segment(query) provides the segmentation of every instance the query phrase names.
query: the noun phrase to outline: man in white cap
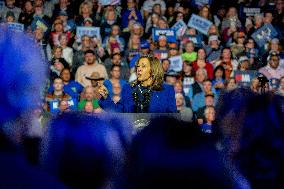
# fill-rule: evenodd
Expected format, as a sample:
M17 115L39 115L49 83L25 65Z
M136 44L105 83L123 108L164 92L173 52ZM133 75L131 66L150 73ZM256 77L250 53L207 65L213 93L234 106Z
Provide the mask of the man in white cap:
M207 56L206 61L211 62L209 63L214 63L216 61L220 59L222 47L220 46L220 42L217 35L210 35L208 41L208 45L206 46L205 47L206 52Z

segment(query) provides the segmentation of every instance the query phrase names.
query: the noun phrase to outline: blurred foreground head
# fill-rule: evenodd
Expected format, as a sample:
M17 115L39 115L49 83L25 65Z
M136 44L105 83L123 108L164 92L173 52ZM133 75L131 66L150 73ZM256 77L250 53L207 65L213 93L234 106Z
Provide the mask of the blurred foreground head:
M28 125L24 123L28 121L32 111L40 105L40 91L44 85L46 73L46 65L38 47L32 37L22 32L11 31L5 25L1 25L0 28L0 89L0 97L1 100L0 105L0 134L4 132L9 135L20 130L26 130L22 125ZM20 119L23 123L24 124L16 124ZM14 126L17 125L17 128Z
M96 117L76 112L74 113L61 114L51 121L48 127L48 132L43 140L41 156L43 168L50 173L58 178L71 188L111 188L115 189L122 185L121 180L125 180L123 172L125 160L126 160L125 153L129 144L130 140L131 129L123 129L127 127L121 120L109 118Z
M130 173L128 178L130 186L127 188L144 189L171 188L231 188L229 179L226 175L225 169L222 163L221 157L216 149L213 141L205 135L203 135L198 127L190 124L181 122L173 118L167 118L157 118L151 121L150 125L144 128L133 140L133 144L131 150L131 154Z
M284 98L280 96L274 95L269 93L260 95L252 92L248 89L237 89L223 95L220 99L219 107L217 107L217 126L220 130L223 136L222 141L226 157L234 166L239 168L240 173L248 180L252 188L284 188L284 105Z

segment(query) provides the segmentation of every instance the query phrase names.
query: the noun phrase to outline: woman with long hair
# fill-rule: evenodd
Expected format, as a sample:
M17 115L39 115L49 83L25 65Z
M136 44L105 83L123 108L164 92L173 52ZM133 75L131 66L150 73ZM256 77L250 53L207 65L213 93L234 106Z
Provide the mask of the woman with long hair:
M169 85L163 83L164 73L163 69L158 59L149 55L142 55L136 63L135 68L135 72L137 76L137 79L129 85L130 84L126 84L123 88L121 93L121 97L120 101L115 104L112 102L107 93L108 93L104 86L99 90L100 94L105 98L103 100L101 97L100 103L103 109L110 109L117 112L124 112L147 113L164 113L177 112L175 100L175 93L173 87Z

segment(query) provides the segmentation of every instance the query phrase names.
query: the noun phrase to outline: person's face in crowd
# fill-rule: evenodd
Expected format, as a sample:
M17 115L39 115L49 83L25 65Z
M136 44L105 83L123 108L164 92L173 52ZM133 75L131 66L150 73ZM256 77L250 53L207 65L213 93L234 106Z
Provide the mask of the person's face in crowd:
M245 41L245 37L244 36L241 36L237 37L237 44L242 44L243 45Z
M36 15L40 15L43 14L43 10L42 5L36 5L35 8L35 13Z
M162 15L161 7L160 4L157 4L153 6L153 11L151 12L158 14L158 15Z
M96 59L94 54L92 53L89 53L85 54L85 62L89 65L94 64Z
M190 42L191 43L187 43L185 47L186 52L189 53L193 52L194 50L194 44Z
M188 30L188 34L192 36L195 36L196 34L196 30L193 28L189 28Z
M93 26L93 22L89 21L85 21L84 24L85 27L89 27Z
M278 52L279 50L279 44L275 42L271 43L271 50L274 51Z
M209 108L207 114L204 116L206 116L206 120L209 122L211 122L215 120L215 112L214 108Z
M254 41L251 39L249 39L246 45L247 48L252 49L254 48Z
M190 74L192 71L192 67L186 63L183 63L183 72L186 74Z
M174 85L176 83L177 79L175 76L168 76L170 75L166 76L166 83L170 85Z
M67 110L68 110L69 106L67 101L66 100L62 100L59 105L59 108L61 112L63 112Z
M196 81L200 83L204 81L206 78L206 77L205 73L201 70L197 70L196 75Z
M183 13L178 12L180 13L177 14L176 21L182 20L184 17Z
M225 8L222 8L217 11L217 14L220 18L224 18L226 14L226 12Z
M119 79L120 78L121 72L120 67L116 66L112 69L111 74L112 77L110 78Z
M90 13L90 8L88 4L84 4L81 8L81 11L83 15L89 15Z
M255 26L260 27L263 23L263 17L258 15L256 15L254 19L255 20L254 24L255 22Z
M14 7L15 0L6 0L6 6L10 8L13 7Z
M157 14L153 14L151 17L152 23L154 25L158 25L159 17Z
M62 71L60 77L62 78L63 82L67 82L68 83L70 81L71 75L69 70L66 69Z
M64 69L64 65L60 62L58 61L57 60L54 64L55 69L60 72Z
M217 69L219 70L216 70L215 74L215 78L222 78L223 74L224 74L222 70L221 69Z
M43 0L34 0L34 6L42 6L43 4Z
M218 48L219 44L218 40L213 40L211 41L210 42L210 46L213 48Z
M134 0L127 0L127 6L129 10L130 8L130 10L135 8L136 4L135 4Z
M64 28L62 23L56 23L54 26L54 30L57 32L63 32L63 30Z
M169 68L170 64L169 60L163 60L162 63L162 65L164 72L167 72Z
M60 7L64 7L67 6L68 2L68 0L59 0Z
M203 88L205 93L210 92L212 88L212 83L210 81L207 81L203 82Z
M167 44L167 40L165 39L159 39L158 42L159 47L165 47Z
M31 2L32 1L27 1L25 4L25 11L29 13L33 11L33 6Z
M91 79L91 84L94 88L99 87L103 85L104 80L98 80L100 81L92 80Z
M66 36L62 36L60 39L60 45L64 47L67 46L68 40L67 42L67 37Z
M178 95L176 95L176 106L179 107L183 106L184 105L183 102L184 104L184 99L182 94Z
M182 93L183 89L182 84L180 82L176 82L174 85L174 89L175 93Z
M132 40L133 45L139 45L140 43L140 39L139 35L133 35Z
M112 29L111 34L115 36L119 34L119 26L113 26Z
M92 101L94 97L94 89L91 87L90 87L86 89L85 92L85 97L87 101Z
M84 107L85 112L90 113L91 113L95 110L94 109L92 101L87 101Z
M150 50L149 48L143 48L142 50L141 48L142 54L149 54Z
M198 59L201 60L205 60L206 58L206 53L204 49L199 49L198 52Z
M233 17L237 15L237 11L236 8L232 7L230 7L227 14L228 17Z
M279 57L277 56L272 56L270 59L269 64L271 68L276 69L278 68L279 64Z
M112 60L112 64L119 65L120 65L121 61L121 56L118 54L117 54L113 56Z
M213 106L214 104L214 97L212 96L206 96L205 99L205 105L208 106Z
M140 25L136 24L133 25L132 33L135 34L140 35L142 30Z
M170 48L169 51L169 56L174 56L178 55L178 50L173 48Z
M247 61L243 61L240 66L240 70L248 70L249 66L249 62Z
M39 28L37 28L34 32L35 39L38 41L41 41L43 38L43 31Z
M62 49L60 48L56 48L54 52L54 58L61 58L62 56Z
M217 34L218 33L217 28L217 26L213 24L212 24L209 29L208 32L209 37L211 35Z
M208 19L209 17L209 11L208 7L203 7L201 11L201 17Z
M167 22L165 20L161 19L159 19L158 23L158 27L161 29L165 29L169 26L167 26Z
M282 77L280 81L279 88L283 90L284 90L284 77Z
M266 23L267 24L272 22L273 18L273 17L272 13L268 12L266 14L265 12L264 23Z
M151 66L149 60L146 58L141 58L138 62L136 66L136 73L138 81L142 82L145 81L149 80L150 77L151 79Z
M173 16L174 14L174 7L167 7L167 12L169 16Z
M107 20L110 21L115 21L115 12L113 11L109 11L107 15Z
M88 37L86 36L82 38L82 46L86 48L90 48L91 44L91 39Z
M282 11L283 9L284 4L283 0L277 0L276 3L276 7L277 11Z
M228 83L227 88L229 90L235 89L236 87L236 83L235 79L231 78Z
M13 16L9 16L6 18L6 22L10 23L15 22L15 18Z
M55 91L62 91L63 89L63 85L64 87L62 79L56 78L58 79L55 79L53 84L54 90Z
M255 77L252 81L251 86L253 89L258 89L259 85L259 80L256 78Z
M121 91L121 87L119 83L114 83L112 87L113 87L113 94L116 95L120 95Z
M229 49L224 49L222 53L223 60L224 59L230 59L231 57L231 53Z

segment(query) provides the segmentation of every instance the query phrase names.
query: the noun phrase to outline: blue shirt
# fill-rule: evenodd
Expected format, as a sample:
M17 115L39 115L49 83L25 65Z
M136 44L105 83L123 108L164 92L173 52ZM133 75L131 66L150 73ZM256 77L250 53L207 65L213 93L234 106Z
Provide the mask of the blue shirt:
M64 85L63 89L65 93L69 94L72 98L73 99L77 100L78 102L80 95L80 93L83 91L84 87L79 83L75 81L71 80L70 80L68 84ZM54 89L52 84L48 90L48 92L52 93Z
M148 113L176 113L177 111L175 98L175 94L173 86L167 84L163 84L162 86L162 90L160 91L152 91L151 94L149 106ZM134 113L136 112L136 108L132 93L134 89L134 88L129 85L131 84L125 84L122 90L121 97L120 101L115 104L110 98L109 96L104 100L100 99L102 100L99 101L100 105L104 110L117 112Z

